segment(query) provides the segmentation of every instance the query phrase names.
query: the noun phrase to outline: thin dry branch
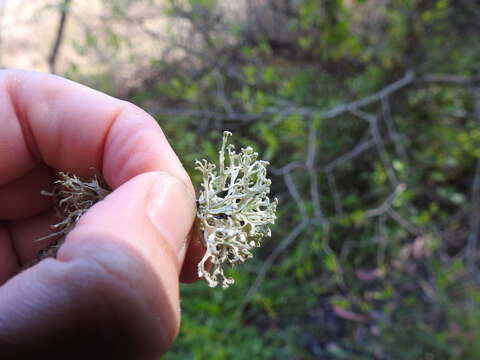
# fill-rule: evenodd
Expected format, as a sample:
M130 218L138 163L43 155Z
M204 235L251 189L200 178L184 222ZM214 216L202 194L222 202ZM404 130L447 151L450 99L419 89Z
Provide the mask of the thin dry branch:
M378 117L360 110L361 109L352 109L351 113L364 120L368 122L370 132L382 163L392 186L397 186L399 182L387 151L386 150L385 145L378 126Z
M480 157L476 163L476 168L471 188L471 210L469 230L469 234L467 240L467 262L469 270L473 273L476 269L477 251L480 234ZM472 95L474 99L474 116L478 127L480 128L480 86L472 88Z
M427 82L431 82L449 84L465 86L470 86L475 84L475 83L480 81L480 75L468 77L459 75L449 74L427 74L420 78L421 81Z
M324 171L328 173L332 171L339 166L344 163L354 159L365 151L369 149L375 145L373 140L369 139L358 144L351 150L340 156L329 163L324 167Z
M288 235L281 240L272 252L263 263L259 271L258 272L255 280L245 295L242 303L239 307L239 313L243 312L250 301L257 292L268 270L272 267L274 262L280 254L288 248L294 240L298 238L301 234L307 227L309 224L309 220L305 218L305 219L294 228L292 230Z
M388 215L394 220L403 228L407 230L411 235L418 236L423 234L424 233L421 229L416 226L412 224L401 215L395 210L393 208L389 207L387 210Z
M375 145L374 141L370 139L361 142L356 145L353 149L338 157L326 165L323 169L326 175L329 188L333 199L335 211L337 215L343 215L343 212L340 195L336 185L336 181L334 171L334 169L343 164L355 158L361 154Z
M335 176L332 171L327 171L326 174L328 183L332 196L334 203L335 211L337 215L343 215L343 210L340 197L336 184Z
M49 68L51 73L56 73L56 65L58 56L60 49L64 36L64 31L72 0L63 0L59 6L60 14L60 18L57 29L55 38L48 60Z
M479 238L480 236L480 159L478 159L476 163L476 168L471 190L472 201L469 230L469 234L467 240L467 261L470 271L475 271L476 265Z
M360 99L356 101L338 106L330 110L321 113L321 118L332 118L340 115L344 113L353 111L355 109L369 105L379 101L382 99L387 97L405 87L411 84L415 78L414 72L412 70L408 70L402 78L388 85L379 91L375 93Z
M299 210L302 217L303 219L307 218L306 207L305 202L301 197L291 175L291 172L288 172L284 174L284 180L287 188L290 195L294 200Z
M373 209L368 210L365 214L365 218L377 217L383 215L388 212L396 197L406 190L406 184L402 183L398 185L397 186L393 192L377 207Z
M381 99L381 104L382 116L387 128L390 140L392 141L395 147L396 153L408 164L408 157L400 135L396 127L394 120L391 115L391 107L389 98L388 96Z
M308 147L306 163L306 167L309 175L310 181L310 194L312 199L314 211L314 216L315 220L322 224L326 224L327 222L322 210L320 200L320 196L318 178L318 173L315 162L315 158L317 149L317 139L315 126L313 126L313 120L310 124L308 139Z

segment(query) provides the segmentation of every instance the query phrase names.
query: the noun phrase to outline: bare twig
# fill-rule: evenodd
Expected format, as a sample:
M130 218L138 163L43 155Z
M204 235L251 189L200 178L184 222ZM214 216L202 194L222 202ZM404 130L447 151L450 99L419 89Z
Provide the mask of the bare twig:
M292 172L288 172L284 174L284 180L288 190L291 196L294 200L301 214L304 219L307 217L306 210L305 202L302 200L297 188L292 178L291 173Z
M396 186L398 183L398 179L387 152L381 135L378 126L378 117L374 115L364 112L358 109L352 109L351 113L365 120L369 123L369 128L374 142L379 154L381 160L392 186Z
M474 271L476 267L475 265L477 257L477 251L478 243L480 235L480 159L478 159L476 164L476 168L473 182L472 183L471 195L472 197L472 205L470 219L469 233L467 241L467 261L470 271Z
M337 158L332 161L325 166L324 169L327 173L333 171L337 167L344 163L349 161L355 158L365 151L369 149L374 146L374 142L370 139L358 144L351 150Z
M475 83L480 81L480 75L469 77L459 75L447 74L427 74L420 78L421 81L430 82L450 84L457 85L467 86L474 85Z
M383 214L378 217L377 230L377 240L378 244L377 257L377 267L380 267L384 262L386 249L387 245L386 230L386 218L385 214Z
M347 162L354 159L365 151L369 149L375 145L374 141L370 139L360 141L354 148L347 152L325 165L323 169L325 172L330 190L333 199L335 211L337 215L343 215L343 211L339 192L336 185L336 181L334 173L334 169ZM367 136L371 137L370 136L367 132Z
M52 47L48 60L49 68L51 73L56 73L56 63L61 45L64 37L64 30L66 22L69 12L72 0L63 0L59 7L60 13L60 18L57 29L55 40Z
M267 258L263 263L257 275L255 280L247 292L242 303L239 307L239 313L242 313L252 298L256 293L262 282L266 274L273 264L276 259L285 249L289 247L292 242L305 230L309 223L308 219L305 219L295 227L286 237L281 240L277 246L273 251Z
M280 168L276 168L272 166L270 166L270 170L273 174L282 176L298 168L303 168L305 167L305 163L301 161L293 161Z
M423 231L419 228L412 224L402 216L395 210L393 208L389 207L387 210L388 215L411 234L416 236L424 234L423 233Z
M401 89L412 83L415 77L413 70L408 70L402 78L390 84L376 93L370 95L353 102L341 105L321 113L321 118L332 118L344 113L353 111L355 109L369 105L381 100L383 98L387 97Z
M400 134L396 128L395 123L391 115L391 109L389 97L385 97L381 99L382 116L385 122L390 138L394 144L397 153L405 162L409 162L405 148L402 143Z
M291 107L286 109L272 108L267 108L266 111L270 112L274 110L282 115L289 116L295 113L299 114L301 116L312 116L316 114L320 116L323 119L329 119L337 117L345 113L354 111L354 110L377 102L386 97L387 97L412 83L415 78L414 72L409 69L402 78L388 85L379 91L358 100L336 106L328 110L322 111L304 107Z
M365 214L365 218L367 218L376 217L384 214L390 209L393 202L398 195L402 193L406 188L406 184L402 183L398 185L397 186L393 192L377 207L373 209L368 210Z
M306 163L306 167L309 175L310 181L310 194L313 202L314 214L314 219L323 224L327 222L324 216L323 212L321 208L319 188L318 179L318 173L315 164L315 159L317 144L317 139L315 126L313 120L310 126L308 138L308 147Z
M476 267L477 254L477 250L480 234L480 157L476 163L476 168L471 188L471 196L472 200L471 205L472 205L471 210L469 232L467 243L467 262L469 270L473 273ZM472 88L472 93L474 100L474 116L478 127L480 128L480 86Z
M332 171L326 171L326 174L329 187L332 194L333 199L334 203L335 211L337 215L343 215L343 211L341 203L340 195L337 189L335 177Z

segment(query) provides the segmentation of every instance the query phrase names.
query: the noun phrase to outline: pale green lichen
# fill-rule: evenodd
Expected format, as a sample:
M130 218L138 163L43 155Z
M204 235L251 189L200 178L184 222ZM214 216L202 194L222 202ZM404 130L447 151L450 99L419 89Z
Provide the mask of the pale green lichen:
M270 201L269 197L271 181L267 177L267 161L257 160L258 155L251 147L243 148L240 153L236 153L233 145L227 145L228 138L232 133L224 132L222 145L219 155L219 166L217 171L215 165L205 160L197 161L197 170L201 171L203 176L202 189L199 194L197 215L199 223L199 228L205 249L205 255L198 265L198 275L206 280L210 287L216 287L220 280L225 289L235 281L224 274L224 264L235 265L244 262L253 256L252 250L261 245L261 240L266 236L270 236L270 225L274 224L277 200ZM226 164L225 157L226 152L229 157ZM209 261L211 268L207 270Z

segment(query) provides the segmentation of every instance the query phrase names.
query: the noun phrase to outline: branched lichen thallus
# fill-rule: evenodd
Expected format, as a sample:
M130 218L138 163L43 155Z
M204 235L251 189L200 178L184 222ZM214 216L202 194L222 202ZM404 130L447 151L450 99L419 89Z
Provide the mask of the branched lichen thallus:
M215 165L205 160L196 162L196 169L202 172L203 177L202 186L199 196L197 214L202 241L205 248L205 255L198 265L198 275L206 280L211 287L216 287L221 280L224 289L233 284L234 280L226 276L223 269L224 264L232 266L243 262L252 257L252 249L261 245L261 241L264 236L270 236L269 225L274 224L277 200L271 201L269 197L271 181L267 177L267 161L257 160L258 154L250 147L242 148L240 153L236 153L233 144L227 145L228 138L232 133L224 132L222 145L219 154L219 161L218 172ZM224 158L227 153L228 161Z

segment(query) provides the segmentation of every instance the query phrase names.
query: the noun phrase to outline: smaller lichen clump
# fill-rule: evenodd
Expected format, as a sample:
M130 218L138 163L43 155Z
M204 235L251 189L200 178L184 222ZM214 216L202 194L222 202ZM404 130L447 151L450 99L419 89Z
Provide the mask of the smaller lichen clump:
M233 145L226 145L230 132L224 132L222 147L219 153L219 166L217 171L216 166L205 160L197 161L196 169L202 172L203 177L202 188L198 200L197 216L204 246L206 251L204 256L198 265L198 275L206 280L210 287L216 287L220 280L225 289L235 281L225 275L223 265L228 264L232 266L243 262L252 257L252 250L261 245L261 241L264 236L270 236L269 224L274 224L277 200L270 201L269 197L271 181L267 177L267 161L257 160L258 155L251 147L243 148L240 153L236 153ZM225 152L228 156L228 163L225 162Z
M37 240L42 240L53 237L64 236L70 232L81 217L96 203L102 200L111 192L106 184L101 177L96 175L91 179L88 180L80 178L75 175L64 172L58 172L58 179L54 183L54 187L52 192L42 191L42 195L50 196L54 198L56 206L57 214L61 220L59 223L51 226L52 233Z

